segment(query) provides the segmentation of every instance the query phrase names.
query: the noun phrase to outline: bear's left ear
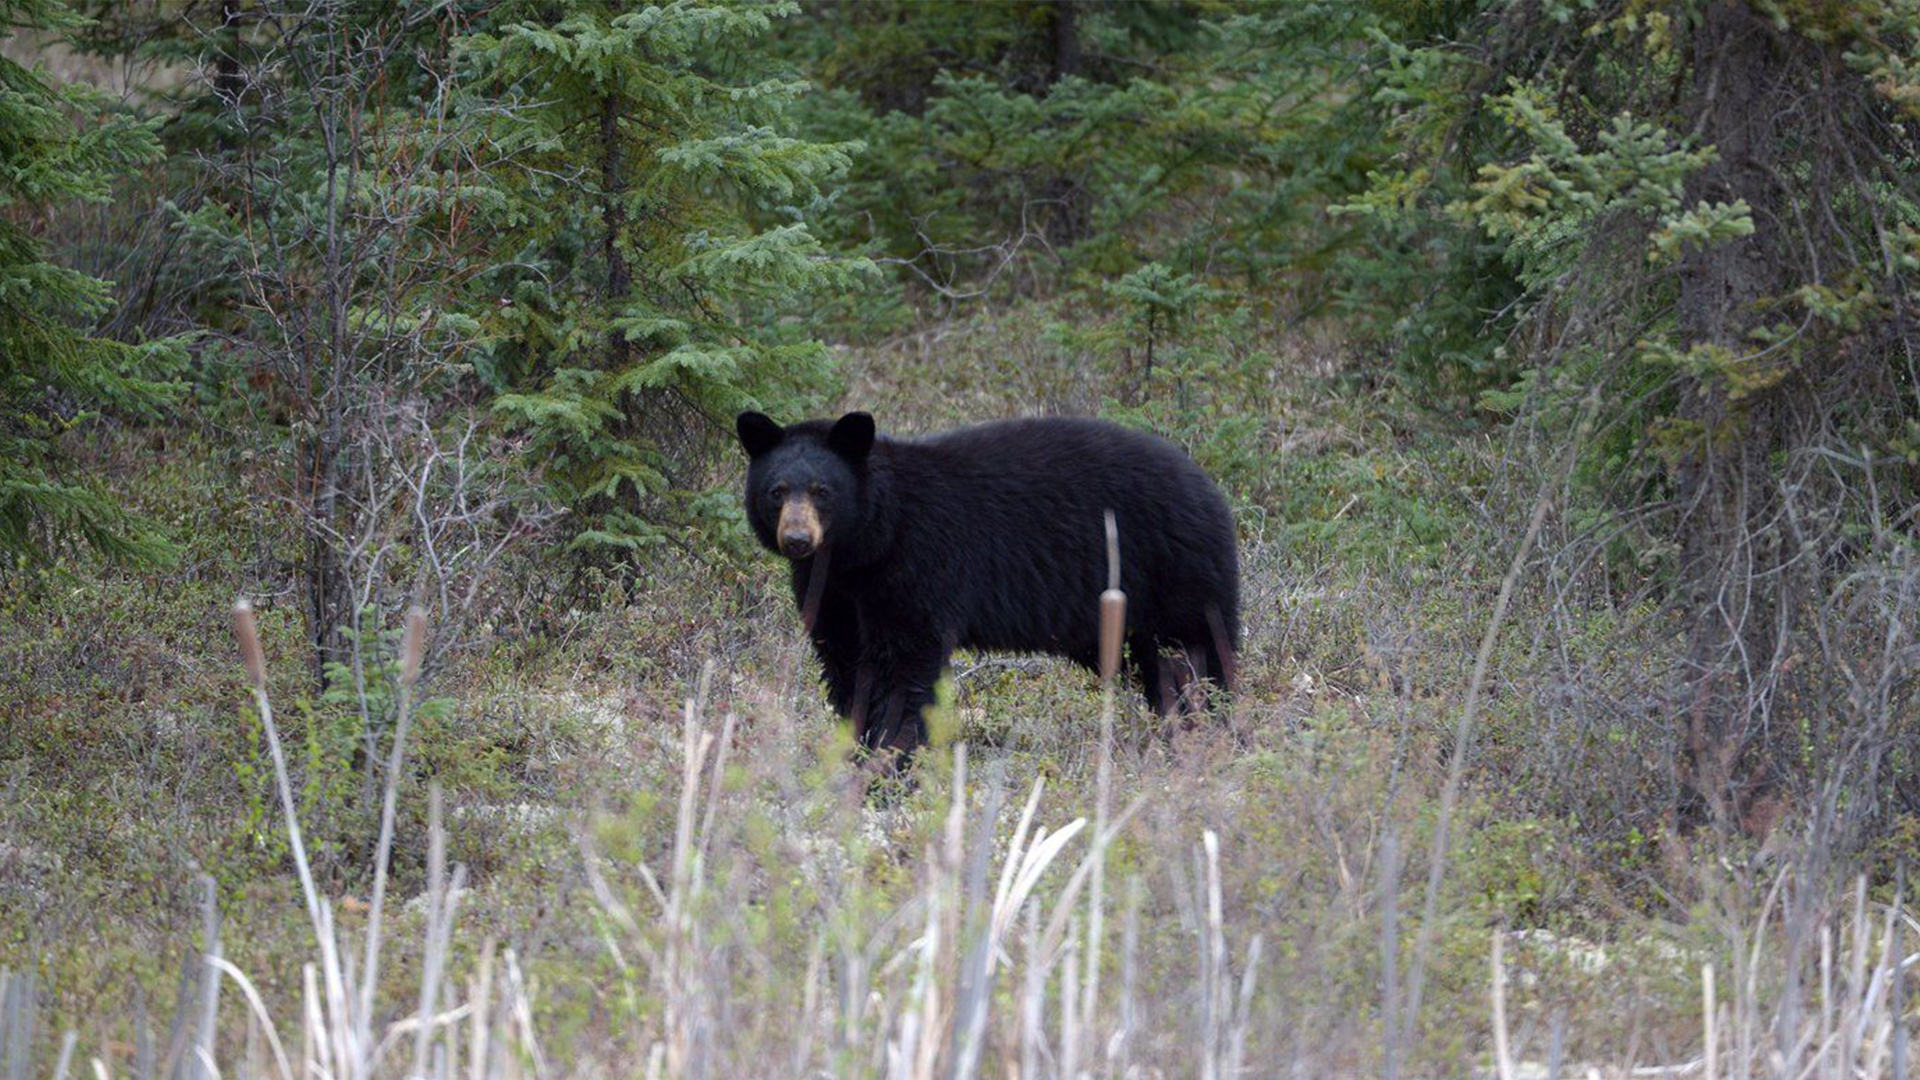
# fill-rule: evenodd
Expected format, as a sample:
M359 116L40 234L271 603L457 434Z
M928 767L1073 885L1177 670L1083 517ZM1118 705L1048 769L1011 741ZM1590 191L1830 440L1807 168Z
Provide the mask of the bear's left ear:
M784 436L784 431L778 424L762 413L751 411L739 413L736 419L736 429L739 441L751 458L756 458L769 451L779 444Z
M867 457L873 446L876 434L875 422L871 416L864 412L852 412L841 417L830 430L827 439L828 447L850 461L861 461Z

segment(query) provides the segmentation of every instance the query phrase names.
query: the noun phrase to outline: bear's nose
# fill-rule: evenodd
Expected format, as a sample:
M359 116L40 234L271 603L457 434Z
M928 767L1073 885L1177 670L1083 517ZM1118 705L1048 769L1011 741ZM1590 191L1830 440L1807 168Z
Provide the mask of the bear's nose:
M806 532L796 531L785 533L781 539L781 546L783 553L792 558L799 558L804 557L812 553L814 546L813 538Z

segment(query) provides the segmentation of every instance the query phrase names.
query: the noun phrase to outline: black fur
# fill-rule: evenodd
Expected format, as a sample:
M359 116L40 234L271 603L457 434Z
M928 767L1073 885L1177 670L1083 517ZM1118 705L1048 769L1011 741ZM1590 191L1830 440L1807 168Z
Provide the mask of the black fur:
M1232 518L1218 488L1182 450L1162 439L1095 419L1029 419L990 423L920 439L878 438L866 413L781 427L759 413L743 413L736 424L748 457L746 513L759 542L777 553L776 524L785 501L806 491L820 522L823 542L811 556L791 560L793 586L835 710L853 720L863 746L910 751L926 740L923 711L954 647L1056 654L1097 670L1100 595L1107 583L1104 511L1114 510L1118 525L1122 588L1127 595L1128 665L1152 706L1165 713L1194 701L1184 690L1196 673L1230 689L1238 640L1238 574Z

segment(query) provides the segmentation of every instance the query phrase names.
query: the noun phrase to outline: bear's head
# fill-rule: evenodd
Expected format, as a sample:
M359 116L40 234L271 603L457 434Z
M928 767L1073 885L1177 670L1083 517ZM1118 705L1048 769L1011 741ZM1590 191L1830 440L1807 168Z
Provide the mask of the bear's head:
M749 523L762 545L792 560L806 558L859 527L867 461L876 437L873 418L865 412L852 412L831 423L821 420L800 422L784 428L760 412L742 412L735 421L739 440L750 459L746 483L745 504Z

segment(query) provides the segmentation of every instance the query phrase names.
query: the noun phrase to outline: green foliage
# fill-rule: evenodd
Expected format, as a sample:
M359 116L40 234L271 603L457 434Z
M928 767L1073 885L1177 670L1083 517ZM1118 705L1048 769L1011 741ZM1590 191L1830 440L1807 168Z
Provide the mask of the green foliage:
M1104 286L1109 295L1129 306L1129 318L1151 346L1158 335L1177 334L1204 302L1219 299L1219 292L1197 282L1191 275L1174 270L1158 262L1150 262Z
M109 557L132 561L162 561L174 548L150 523L130 515L93 480L83 475L62 444L68 433L84 430L106 412L153 419L177 397L185 347L179 338L128 344L90 335L86 329L110 307L107 283L50 262L24 223L33 215L76 201L104 202L114 179L160 155L152 125L110 111L105 97L0 56L0 231L0 575L10 575L24 565L45 565L68 543L76 540ZM67 32L83 23L58 0L0 1L0 39L20 31Z
M1544 913L1552 907L1565 904L1572 892L1571 861L1563 849L1569 842L1551 822L1524 817L1488 822L1472 834L1462 853L1461 884L1492 920L1512 926L1539 926Z
M1486 108L1519 139L1528 156L1514 163L1490 162L1480 165L1469 197L1449 208L1506 245L1507 258L1517 266L1523 286L1539 291L1570 270L1584 250L1597 224L1616 214L1655 221L1651 242L1655 253L1671 261L1685 243L1705 244L1751 233L1753 226L1744 203L1683 206L1682 187L1686 177L1713 158L1710 149L1689 148L1662 127L1622 114L1594 132L1595 148L1584 151L1566 128L1543 87L1525 86L1487 101Z
M1372 173L1366 190L1335 207L1425 251L1416 273L1436 273L1431 294L1377 265L1355 270L1352 288L1365 294L1397 281L1419 298L1397 329L1441 346L1406 357L1427 373L1453 366L1483 406L1544 431L1571 435L1580 400L1601 389L1600 452L1578 465L1584 489L1644 501L1713 449L1735 446L1748 409L1802 380L1821 384L1819 357L1847 355L1890 328L1889 281L1912 272L1896 255L1920 214L1903 185L1912 163L1880 160L1877 146L1849 150L1794 128L1742 152L1762 157L1781 201L1764 213L1743 198L1695 188L1722 151L1704 139L1683 88L1701 79L1690 36L1708 31L1673 4L1536 4L1470 10L1461 4L1447 33L1390 16L1392 5L1376 5L1354 113L1399 141L1395 160ZM1829 96L1839 112L1875 108L1815 55L1836 44L1886 102L1899 107L1914 42L1911 4L1876 3L1843 9L1784 2L1768 7L1779 58L1812 65L1804 93ZM1735 336L1700 341L1673 314L1689 281L1702 281L1699 260L1744 242L1739 261L1782 280L1781 292L1719 315ZM1852 152L1854 168L1887 172L1844 193L1818 179L1834 155ZM1727 414L1712 422L1700 418L1702 399L1727 402ZM1856 397L1831 403L1848 414L1876 406ZM1706 296L1693 302L1696 311L1732 303ZM1645 535L1642 553L1660 550L1661 537Z
M1235 68L1236 85L1272 86L1264 107L1273 115L1257 153L1285 170L1266 200L1249 207L1263 227L1250 233L1236 224L1223 230L1220 243L1262 246L1242 256L1256 274L1281 266L1313 271L1309 298L1343 317L1372 359L1362 376L1401 382L1414 398L1441 412L1466 414L1474 394L1512 378L1514 362L1498 346L1511 324L1518 280L1504 248L1445 208L1464 188L1461 160L1495 136L1486 117L1461 109L1477 71L1467 56L1445 44L1468 34L1480 4L1259 4L1230 25L1264 45Z
M776 18L792 13L792 5L679 1L636 10L610 3L502 4L460 46L471 103L499 151L500 202L487 212L510 259L483 280L491 351L479 370L497 393L492 408L528 435L557 497L578 513L574 544L630 553L662 542L662 526L700 512L688 459L737 408L754 407L790 415L831 386L829 356L800 312L825 293L860 289L866 266L829 253L807 225L826 203L829 183L849 166L856 144L795 139L787 117L804 84L770 71L763 39Z
M361 857L374 843L383 770L398 711L400 629L380 626L377 611L366 610L347 636L359 661L331 664L324 690L315 698L295 698L281 718L297 778L295 792L311 855L321 871L346 881L359 872ZM234 760L234 779L244 799L244 815L234 832L235 856L246 858L246 865L273 865L288 854L259 721L249 707L243 714L244 747ZM444 725L454 706L451 698L436 696L413 702L413 759L447 763L446 774L469 792L485 793L489 754L471 746L467 757L451 752L460 739ZM408 800L418 797L414 784L401 781Z
M1263 205L1282 163L1260 144L1285 129L1271 85L1241 79L1258 48L1234 8L1139 3L1059 4L1022 0L1008 3L900 2L824 5L781 38L786 54L810 71L825 89L801 105L807 131L866 144L826 222L836 234L902 267L904 279L957 297L1066 268L1082 283L1125 272L1159 247L1180 255L1226 247L1246 253L1250 214L1221 205L1245 195ZM1225 166L1241 171L1247 184L1221 184Z

